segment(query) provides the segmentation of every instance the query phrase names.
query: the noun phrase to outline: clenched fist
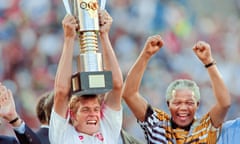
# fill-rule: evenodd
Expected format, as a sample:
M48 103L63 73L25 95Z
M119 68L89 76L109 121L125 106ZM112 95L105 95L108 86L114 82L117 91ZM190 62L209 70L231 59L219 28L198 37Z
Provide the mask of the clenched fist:
M164 42L161 37L160 35L156 35L152 36L148 37L148 38L145 44L144 48L143 53L147 54L147 56L151 57L153 55L163 46Z
M206 65L214 61L211 54L211 49L209 44L203 41L201 41L197 42L193 47L193 50L196 55L201 61L204 65Z

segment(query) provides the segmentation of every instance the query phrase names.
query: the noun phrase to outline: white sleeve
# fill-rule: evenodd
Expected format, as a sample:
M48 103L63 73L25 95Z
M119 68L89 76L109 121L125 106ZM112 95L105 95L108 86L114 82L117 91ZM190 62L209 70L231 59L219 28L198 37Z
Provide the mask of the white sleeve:
M66 130L67 126L67 120L63 118L54 111L54 108L51 113L49 128L49 139L51 144L59 144L61 143L61 139L63 138L64 131Z
M104 105L103 108L102 113L101 126L101 130L102 132L113 140L114 140L114 142L118 141L118 140L122 126L122 121L123 117L122 112L122 108L118 111L113 110L109 107L106 105Z

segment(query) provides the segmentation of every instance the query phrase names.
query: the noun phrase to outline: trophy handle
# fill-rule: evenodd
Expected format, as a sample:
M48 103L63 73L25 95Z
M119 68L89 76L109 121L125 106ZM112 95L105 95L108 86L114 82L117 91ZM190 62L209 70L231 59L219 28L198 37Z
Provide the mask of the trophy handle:
M102 10L106 9L105 8L106 2L106 0L99 0L101 1L100 8Z
M65 9L67 13L67 14L71 14L72 16L72 7L70 5L71 1L70 3L71 0L63 0L63 2Z

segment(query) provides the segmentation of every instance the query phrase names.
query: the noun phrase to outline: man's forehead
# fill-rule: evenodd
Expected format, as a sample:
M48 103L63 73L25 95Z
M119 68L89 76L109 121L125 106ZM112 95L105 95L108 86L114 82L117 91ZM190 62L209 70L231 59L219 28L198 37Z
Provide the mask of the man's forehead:
M99 103L89 104L85 104L87 103L83 104L80 104L79 107L80 109L85 108L95 108L100 107L100 104Z
M174 90L173 93L172 99L178 99L182 100L183 99L187 99L194 100L195 99L194 94L195 93L191 90L187 89L181 89L177 90Z

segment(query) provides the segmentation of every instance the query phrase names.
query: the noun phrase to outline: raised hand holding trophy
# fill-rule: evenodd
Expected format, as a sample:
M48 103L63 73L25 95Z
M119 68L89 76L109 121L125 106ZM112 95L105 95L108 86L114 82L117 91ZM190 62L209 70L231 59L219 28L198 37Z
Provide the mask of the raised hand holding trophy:
M80 45L80 53L77 58L77 73L72 76L72 94L81 96L82 95L101 94L110 91L112 88L112 75L111 71L104 71L103 69L102 54L97 51L99 51L98 46L98 34L99 30L98 9L98 0L64 0L64 4L67 12L70 13L77 18L80 28L77 32L78 37Z

